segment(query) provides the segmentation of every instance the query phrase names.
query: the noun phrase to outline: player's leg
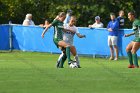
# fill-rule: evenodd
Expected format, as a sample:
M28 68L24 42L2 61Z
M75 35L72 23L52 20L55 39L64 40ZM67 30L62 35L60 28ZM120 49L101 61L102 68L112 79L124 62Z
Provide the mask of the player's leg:
M138 62L137 54L136 53L137 51L140 47L140 43L138 42L133 42L132 50L131 51L134 63L135 67L139 67Z
M61 48L62 47L66 48L66 55L68 59L68 64L72 63L71 62L70 53L70 48L71 46L70 45L66 43L62 40L63 41L59 41L58 44Z
M59 57L57 61L56 67L59 68L60 63L64 54L62 53L64 52L62 52Z
M67 58L66 53L66 49L64 48L60 49L62 50L63 54L60 61L59 67L62 68L63 68L64 63Z
M67 58L66 54L64 52L63 55L60 61L59 68L63 68L64 63Z
M77 54L77 52L75 46L71 46L71 52L73 55L76 62L77 62L78 68L80 68L80 63L79 58Z
M126 50L128 57L130 65L129 64L128 68L134 68L133 63L132 52L131 51L133 44L133 42L132 42L128 44L126 48Z

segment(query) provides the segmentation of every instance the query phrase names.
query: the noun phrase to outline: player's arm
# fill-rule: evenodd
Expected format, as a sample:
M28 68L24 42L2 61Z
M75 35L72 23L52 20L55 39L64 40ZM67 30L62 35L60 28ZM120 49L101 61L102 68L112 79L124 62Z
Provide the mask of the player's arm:
M41 36L42 36L43 39L45 34L52 25L53 24L49 24L43 31Z
M128 37L135 34L135 29L136 30L138 30L138 25L134 25L132 29L134 30L134 32L133 32L129 34L126 34L123 36Z
M80 38L85 38L87 36L85 35L81 35L80 33L76 33L76 35Z
M126 34L123 36L128 37L135 34L135 32L133 32L129 34Z
M83 35L79 33L78 28L76 28L76 35L80 38L85 38L86 36L87 35Z

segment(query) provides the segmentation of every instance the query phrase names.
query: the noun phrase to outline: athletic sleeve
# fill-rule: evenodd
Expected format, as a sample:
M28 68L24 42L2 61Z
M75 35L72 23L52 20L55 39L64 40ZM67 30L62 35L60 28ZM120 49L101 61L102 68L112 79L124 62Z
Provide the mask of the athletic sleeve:
M51 26L56 26L56 25L58 21L58 20L55 19L51 24L53 25Z
M80 33L79 32L77 27L75 27L76 34Z

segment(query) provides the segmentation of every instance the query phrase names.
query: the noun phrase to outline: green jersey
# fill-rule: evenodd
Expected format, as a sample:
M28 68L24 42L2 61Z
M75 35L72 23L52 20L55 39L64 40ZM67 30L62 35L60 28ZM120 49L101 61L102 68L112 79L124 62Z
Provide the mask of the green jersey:
M63 22L62 22L58 20L54 20L51 24L52 24L53 27L54 25L54 39L63 40L63 30L62 32L63 28L60 28L63 26Z
M133 28L131 29L133 29L135 33L135 37L138 38L140 38L140 20L136 19L135 19L133 23Z

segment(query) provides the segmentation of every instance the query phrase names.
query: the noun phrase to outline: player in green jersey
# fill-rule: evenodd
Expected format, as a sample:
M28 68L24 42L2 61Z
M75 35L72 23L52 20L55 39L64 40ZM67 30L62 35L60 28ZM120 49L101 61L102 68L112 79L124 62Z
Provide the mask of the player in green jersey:
M129 60L130 66L129 64L128 68L139 68L137 54L136 53L140 47L140 20L136 19L136 16L134 11L132 11L128 13L128 19L134 23L132 24L134 32L130 33L131 34L126 34L125 37L132 36L130 35L135 35L135 39L127 45L126 50ZM134 60L134 65L133 63Z
M44 37L44 36L48 29L52 26L54 26L55 31L54 29L54 35L53 40L56 46L59 47L64 47L66 50L66 55L68 59L68 64L72 63L71 62L70 55L70 51L71 47L70 44L65 43L63 40L63 30L67 30L72 31L69 29L64 29L63 26L63 22L66 16L67 15L63 12L60 12L56 19L50 24L45 28L41 36L42 36L43 39ZM74 52L72 51L71 51L72 53Z

